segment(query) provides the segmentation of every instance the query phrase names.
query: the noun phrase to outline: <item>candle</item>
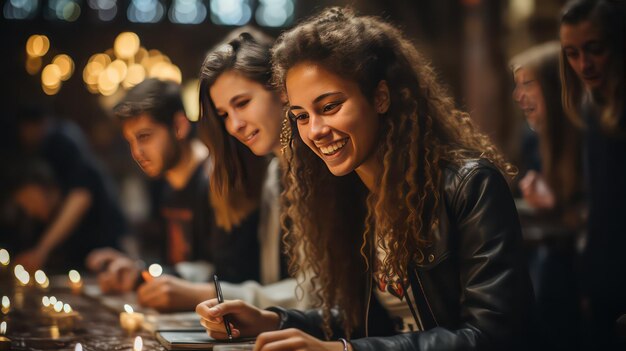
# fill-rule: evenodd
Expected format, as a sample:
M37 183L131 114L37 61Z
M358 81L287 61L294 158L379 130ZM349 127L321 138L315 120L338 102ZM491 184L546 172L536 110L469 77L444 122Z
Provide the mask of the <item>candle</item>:
M154 263L149 266L148 270L151 276L155 278L159 277L163 273L163 269L161 265Z
M0 249L0 265L3 269L7 267L9 265L10 261L10 257L9 252L5 249Z
M1 312L6 315L7 314L10 312L10 300L8 296L3 296L1 302Z
M83 348L81 343L77 343L75 346L74 351L83 351Z
M158 278L162 274L163 270L162 266L158 264L154 263L149 266L148 271L143 270L141 274L144 281L149 282L153 280L154 278Z
M62 302L63 301L57 301L54 305L53 310L48 312L49 316L53 324L61 331L74 330L75 326L76 320L80 318L80 315L72 309L70 305Z
M134 341L133 350L134 351L142 351L143 346L143 342L141 336L137 336Z
M49 286L49 280L46 274L41 270L36 270L35 275L34 274L35 280L40 288L44 290L48 288Z
M26 271L22 265L19 264L15 266L14 271L15 276L18 281L18 286L26 286L29 284L30 280L30 274Z
M8 324L4 321L0 323L0 350L10 350L11 348L11 340L7 337L5 336L7 325Z
M81 279L81 277L78 271L74 270L70 270L69 273L70 287L72 291L72 293L76 294L80 294L82 291L83 283Z
M47 296L43 296L42 299L42 303L43 307L42 308L42 312L46 313L50 312L53 308L53 304L51 304L50 298ZM55 299L56 301L56 298Z
M134 312L133 308L130 305L126 304L124 306L125 312L120 312L120 321L121 327L127 331L127 332L131 333L142 328L142 325L144 321L144 315L141 313Z

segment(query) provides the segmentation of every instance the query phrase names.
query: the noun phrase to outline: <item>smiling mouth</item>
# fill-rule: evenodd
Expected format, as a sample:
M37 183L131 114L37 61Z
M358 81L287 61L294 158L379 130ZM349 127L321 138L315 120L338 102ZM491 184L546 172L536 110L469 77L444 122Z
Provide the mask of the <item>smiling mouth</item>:
M325 146L320 146L319 148L322 154L326 156L331 156L335 154L341 150L347 143L349 138L345 138Z
M246 137L245 137L244 141L246 141L246 142L252 139L253 138L258 134L259 130L256 130L254 131Z

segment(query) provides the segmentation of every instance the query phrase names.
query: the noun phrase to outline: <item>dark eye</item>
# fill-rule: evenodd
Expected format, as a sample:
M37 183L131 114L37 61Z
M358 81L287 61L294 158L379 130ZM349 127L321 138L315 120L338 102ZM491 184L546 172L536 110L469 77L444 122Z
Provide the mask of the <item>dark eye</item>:
M569 58L573 58L572 59L577 57L578 56L577 51L565 51L565 56Z
M531 80L523 81L522 84L523 86L527 86L535 82L535 80L533 79Z
M338 107L341 104L339 103L329 103L325 105L324 105L322 110L323 110L324 113L330 112L331 111Z
M292 113L294 112L289 111L288 113L289 119L295 122L307 120L309 116L308 113L304 112L297 114Z
M246 100L242 100L238 102L237 102L235 106L238 108L242 108L246 106L249 103L250 99L244 99Z
M150 135L151 134L141 134L137 136L137 140L140 141L147 141L149 139Z

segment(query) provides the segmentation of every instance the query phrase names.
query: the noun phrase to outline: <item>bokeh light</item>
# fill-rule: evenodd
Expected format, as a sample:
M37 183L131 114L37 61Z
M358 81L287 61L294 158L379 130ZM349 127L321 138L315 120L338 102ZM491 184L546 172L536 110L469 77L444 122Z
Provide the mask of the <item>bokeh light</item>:
M45 55L48 51L50 47L50 42L47 36L43 35L31 35L27 41L26 46L26 51L29 56L36 57L40 57Z
M250 21L252 12L249 0L210 0L211 19L214 23L224 25L230 25L235 26L244 25Z
M136 33L130 32L123 32L117 36L114 42L114 51L116 56L123 59L127 59L132 57L138 52L140 45L140 40Z

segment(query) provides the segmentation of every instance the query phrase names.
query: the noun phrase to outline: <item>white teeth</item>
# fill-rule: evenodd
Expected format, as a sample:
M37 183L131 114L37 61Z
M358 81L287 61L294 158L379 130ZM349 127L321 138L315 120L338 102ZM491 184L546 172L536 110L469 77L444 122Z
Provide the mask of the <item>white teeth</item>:
M348 139L346 138L326 146L320 147L320 151L325 155L330 155L334 154L339 150L344 147L347 143Z
M247 141L253 138L258 132L258 131L259 130L255 131L252 133L247 137L246 136L246 141Z

